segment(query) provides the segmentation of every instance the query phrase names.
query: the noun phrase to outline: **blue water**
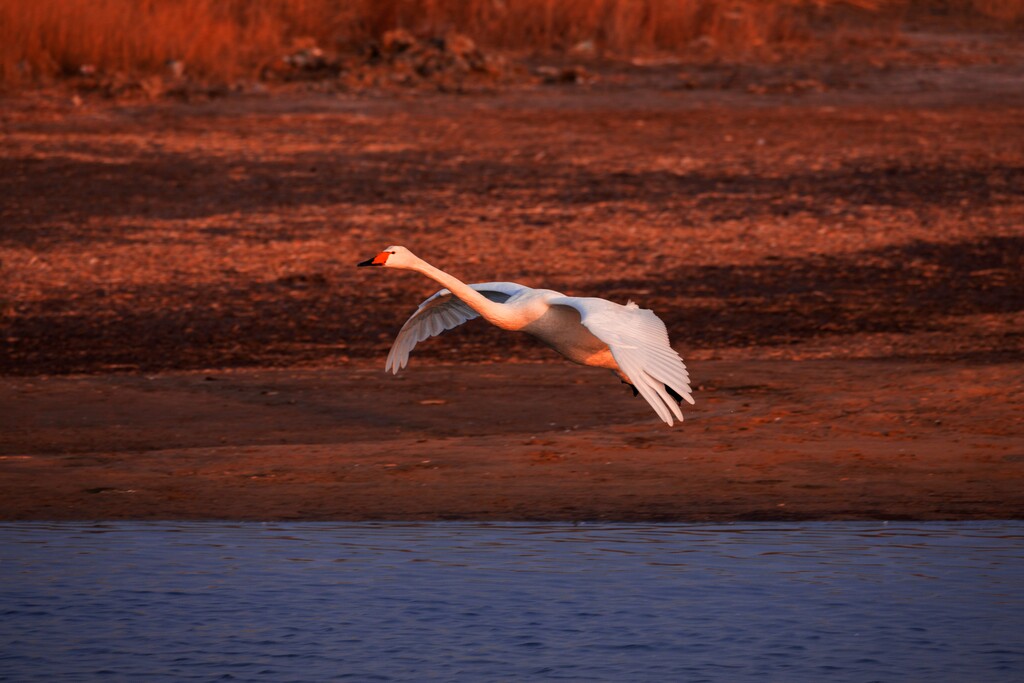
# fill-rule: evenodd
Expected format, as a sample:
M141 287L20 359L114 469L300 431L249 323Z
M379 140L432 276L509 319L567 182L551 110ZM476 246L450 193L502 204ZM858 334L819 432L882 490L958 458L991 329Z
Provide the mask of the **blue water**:
M787 682L810 681L1024 681L1024 523L1020 522L899 524L841 523L715 525L620 525L233 523L0 524L0 681L146 680L363 681L518 681L522 680Z

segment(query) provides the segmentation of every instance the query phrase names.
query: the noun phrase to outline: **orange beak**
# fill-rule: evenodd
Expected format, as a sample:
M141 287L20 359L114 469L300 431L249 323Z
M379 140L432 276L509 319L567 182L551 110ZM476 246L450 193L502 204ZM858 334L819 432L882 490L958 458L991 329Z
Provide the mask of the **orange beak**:
M371 266L383 266L392 252L379 252L374 258L359 263L356 265L360 267Z

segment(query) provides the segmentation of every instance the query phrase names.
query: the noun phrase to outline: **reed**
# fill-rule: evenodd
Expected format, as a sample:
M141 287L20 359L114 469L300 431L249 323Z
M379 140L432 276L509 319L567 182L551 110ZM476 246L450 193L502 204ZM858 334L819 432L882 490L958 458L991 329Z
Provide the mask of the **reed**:
M1020 25L1024 20L1024 3L1016 0L6 0L0 3L0 83L8 85L34 82L77 72L87 65L101 71L132 74L159 73L171 60L183 62L194 78L226 80L257 74L259 69L301 39L338 52L377 39L388 30L400 27L422 34L466 33L485 47L518 50L564 50L584 42L600 54L632 54L657 51L683 51L698 42L719 50L743 50L762 45L805 39L808 13L820 13L840 4L871 12L890 12L913 8L985 16Z
M153 72L162 70L169 60L181 60L199 76L229 78L237 75L259 60L279 49L284 32L280 19L261 7L261 3L241 0L14 0L0 4L0 75L5 82L31 80L75 73L87 65L102 71Z

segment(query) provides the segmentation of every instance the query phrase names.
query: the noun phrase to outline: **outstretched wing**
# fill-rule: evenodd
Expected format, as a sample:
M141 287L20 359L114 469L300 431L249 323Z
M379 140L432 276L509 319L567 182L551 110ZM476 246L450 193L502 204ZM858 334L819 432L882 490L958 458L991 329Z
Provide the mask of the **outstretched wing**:
M420 304L418 308L400 330L390 350L387 360L385 370L395 374L407 365L410 353L417 343L460 325L479 316L473 309L456 297L447 289L441 289ZM492 301L503 303L525 287L517 283L503 282L494 282L468 285Z
M631 302L625 306L599 298L558 297L549 300L549 304L569 306L579 312L582 324L593 334L608 346L619 368L664 421L671 426L674 417L682 421L683 415L678 404L671 396L666 386L689 403L693 404L688 372L681 358L671 346L665 325L651 310L640 308Z

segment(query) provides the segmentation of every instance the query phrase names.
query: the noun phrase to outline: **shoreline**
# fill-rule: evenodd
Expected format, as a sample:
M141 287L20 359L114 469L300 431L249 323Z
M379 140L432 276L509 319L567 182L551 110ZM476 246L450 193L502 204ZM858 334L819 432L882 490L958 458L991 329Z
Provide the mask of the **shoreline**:
M693 367L698 403L681 426L669 428L602 374L562 363L433 365L420 363L395 379L366 364L343 368L3 379L0 404L8 406L0 457L0 520L502 521L715 522L769 520L947 520L1024 519L1024 368L1015 363L904 363L888 361L703 361Z

